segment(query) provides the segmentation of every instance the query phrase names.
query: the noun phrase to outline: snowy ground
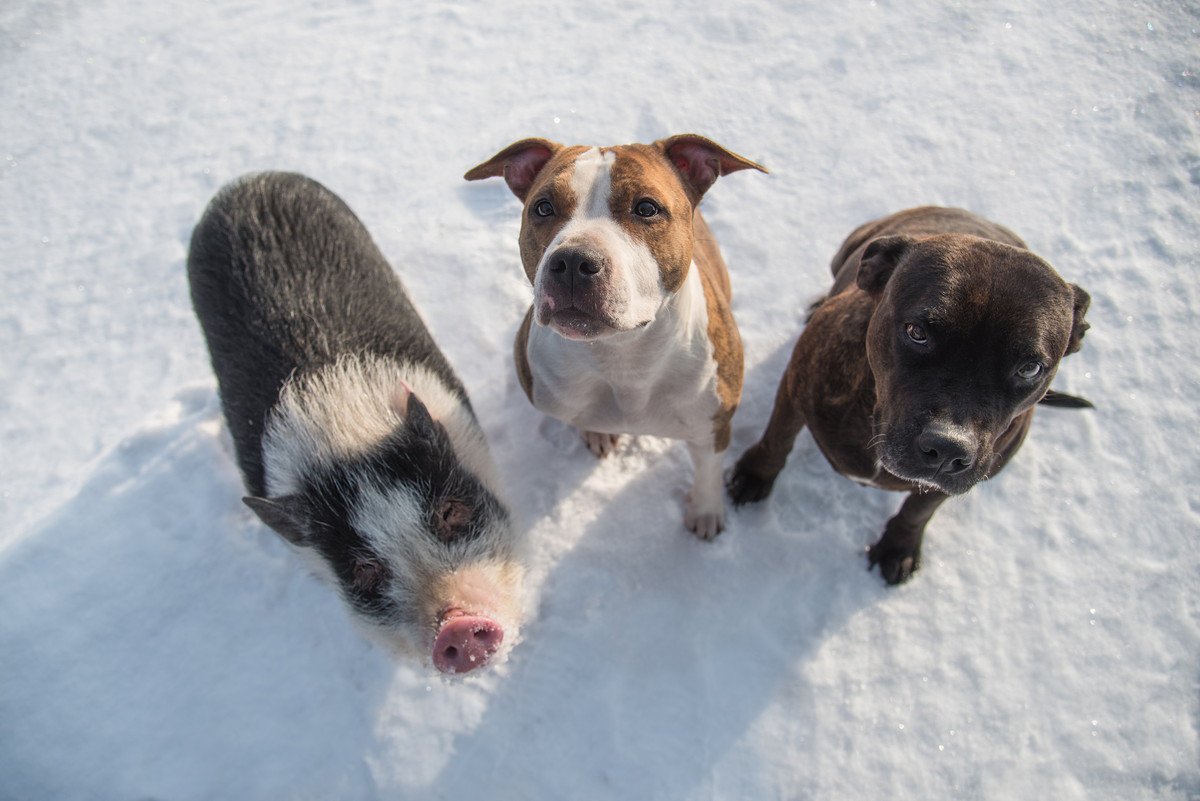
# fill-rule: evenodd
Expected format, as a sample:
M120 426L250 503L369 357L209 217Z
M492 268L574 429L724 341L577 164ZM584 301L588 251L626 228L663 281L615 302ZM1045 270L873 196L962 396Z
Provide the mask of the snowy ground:
M1200 144L1200 13L1194 4L897 2L577 5L542 2L174 3L53 0L0 6L0 679L0 797L7 799L935 799L1200 799L1200 460L1196 449ZM906 587L886 589L861 554L901 499L836 477L804 434L769 503L736 514L717 543L698 543L678 523L691 469L683 445L646 437L600 464L568 430L533 411L515 384L509 342L530 298L516 252L518 205L499 181L467 185L460 174L511 141L529 134L594 145L647 140L686 130L706 134L773 170L721 179L704 203L730 264L749 370L732 455L757 438L807 302L828 286L827 260L854 225L923 202L965 206L1008 225L1094 298L1084 350L1065 361L1056 385L1094 400L1095 412L1041 410L1030 441L1001 478L942 508L928 531L925 569ZM469 389L530 533L537 606L510 661L487 675L449 684L362 641L331 594L245 508L182 270L189 231L214 190L243 172L269 168L302 170L334 189L359 213L398 270Z

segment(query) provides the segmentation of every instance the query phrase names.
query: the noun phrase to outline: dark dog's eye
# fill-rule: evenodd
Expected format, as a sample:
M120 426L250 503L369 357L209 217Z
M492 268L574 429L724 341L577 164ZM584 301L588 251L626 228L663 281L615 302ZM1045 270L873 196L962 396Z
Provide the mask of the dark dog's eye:
M924 329L919 325L912 323L905 324L905 331L911 341L917 344L925 345L928 341L928 337Z
M357 589L367 591L374 589L383 579L386 574L386 569L377 562L370 560L357 560L354 566L354 584Z
M535 215L542 218L553 216L555 212L552 204L547 200L539 200L534 206L533 209Z
M650 218L659 214L661 210L659 206L654 202L648 199L642 199L634 206L634 212L639 216L646 218Z
M1031 361L1021 365L1017 371L1017 375L1024 380L1031 380L1041 374L1043 367L1041 364L1035 361Z

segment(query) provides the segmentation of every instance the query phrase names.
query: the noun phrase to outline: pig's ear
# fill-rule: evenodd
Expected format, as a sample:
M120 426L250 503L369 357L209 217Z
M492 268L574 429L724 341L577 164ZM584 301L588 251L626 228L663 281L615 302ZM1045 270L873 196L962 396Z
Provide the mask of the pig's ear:
M430 438L436 434L438 424L433 419L426 405L414 394L410 394L408 401L408 411L405 421L405 427L412 433L421 437Z
M430 412L430 408L424 404L409 385L402 380L391 397L391 408L404 422L404 427L417 434L425 435L432 433L437 424Z
M1081 349L1083 336L1090 326L1084 319L1090 305L1090 295L1078 285L1069 284L1073 294L1073 321L1071 334L1065 354L1075 353Z
M426 405L420 400L407 383L402 382L392 396L392 408L403 421L403 425L406 430L420 437L430 437L434 435L438 424L433 419Z
M549 140L538 138L529 138L513 143L486 161L474 167L464 174L464 179L470 181L479 180L492 177L503 176L507 184L516 197L523 201L539 173L549 160L562 146Z
M393 412L403 421L407 416L409 401L413 395L413 391L411 387L406 381L400 380L399 384L394 390L390 399L390 406Z
M719 177L744 169L754 169L767 173L766 168L729 150L705 137L693 134L680 134L655 142L678 172L693 195L692 199L695 204Z
M252 496L244 497L243 502L258 515L265 524L285 539L295 545L304 546L311 544L311 518L305 498L297 494L272 499Z
M902 235L891 235L878 238L870 242L862 254L856 280L857 286L872 295L882 291L903 254L916 241L910 237Z

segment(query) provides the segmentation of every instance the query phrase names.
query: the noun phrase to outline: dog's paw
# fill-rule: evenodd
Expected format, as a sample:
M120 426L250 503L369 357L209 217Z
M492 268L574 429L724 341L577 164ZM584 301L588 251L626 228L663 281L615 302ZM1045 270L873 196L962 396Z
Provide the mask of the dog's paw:
M897 585L903 583L911 578L912 574L920 568L920 551L909 548L889 547L884 538L867 549L868 565L868 571L878 565L880 569L880 574L889 585Z
M774 483L775 477L766 478L755 473L739 464L733 469L726 483L726 489L735 506L758 502L766 498L771 492Z
M581 431L582 437L589 450L596 456L600 458L604 458L614 452L620 440L620 435L585 431Z
M719 504L714 510L710 505L694 503L690 492L686 500L684 523L687 528L701 540L710 541L720 534L724 529L724 506Z
M685 513L685 526L701 540L710 541L716 538L724 529L724 515L711 513L694 515L690 513Z

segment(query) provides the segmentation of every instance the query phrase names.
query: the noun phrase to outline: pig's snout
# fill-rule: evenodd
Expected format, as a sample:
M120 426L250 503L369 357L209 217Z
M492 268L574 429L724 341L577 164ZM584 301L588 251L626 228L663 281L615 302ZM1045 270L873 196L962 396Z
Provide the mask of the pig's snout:
M503 640L503 628L493 620L484 616L461 615L449 619L443 624L436 638L433 648L433 661L436 668L443 673L466 673L484 665L499 648Z

